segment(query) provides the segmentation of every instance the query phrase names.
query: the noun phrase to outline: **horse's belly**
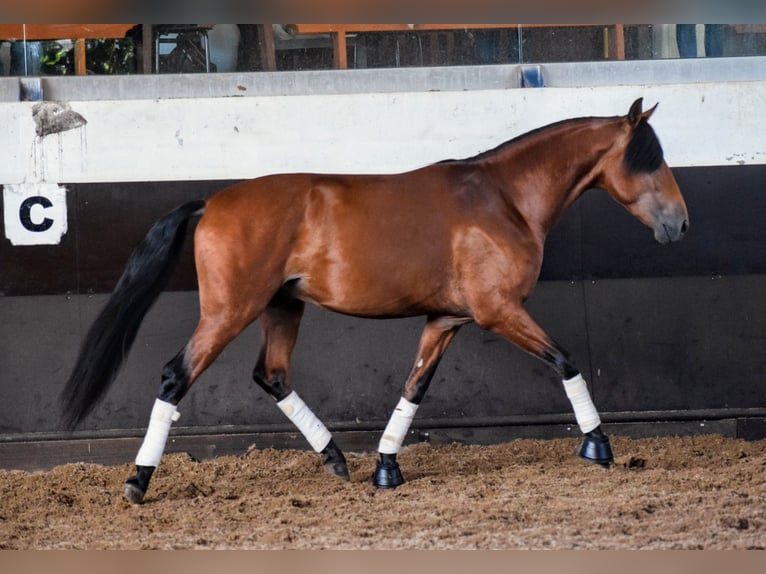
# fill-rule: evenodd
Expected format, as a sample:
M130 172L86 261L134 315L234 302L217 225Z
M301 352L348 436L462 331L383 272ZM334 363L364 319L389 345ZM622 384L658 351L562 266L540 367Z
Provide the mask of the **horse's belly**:
M302 300L339 313L363 317L404 317L443 312L453 311L454 305L449 304L439 288L432 280L418 281L414 278L392 277L366 277L356 272L353 277L345 276L341 279L318 278L307 275L298 279L294 286L294 295Z

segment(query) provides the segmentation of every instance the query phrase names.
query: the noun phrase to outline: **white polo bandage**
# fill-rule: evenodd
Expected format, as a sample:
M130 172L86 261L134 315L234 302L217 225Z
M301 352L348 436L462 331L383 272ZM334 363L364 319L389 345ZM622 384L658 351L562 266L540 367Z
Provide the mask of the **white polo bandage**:
M332 437L329 431L298 395L294 390L286 398L276 403L277 405L305 437L316 452L321 452L328 444Z
M384 454L397 454L401 447L418 408L418 405L410 402L401 396L400 400L392 414L390 419L379 442L378 452Z
M156 398L150 417L150 421L141 447L136 457L135 464L139 466L144 466L157 467L164 451L172 422L176 421L180 416L176 406Z
M586 433L591 431L598 427L601 423L599 415L593 403L585 382L580 373L576 376L567 380L563 380L563 384L567 395L572 405L577 422L582 432Z

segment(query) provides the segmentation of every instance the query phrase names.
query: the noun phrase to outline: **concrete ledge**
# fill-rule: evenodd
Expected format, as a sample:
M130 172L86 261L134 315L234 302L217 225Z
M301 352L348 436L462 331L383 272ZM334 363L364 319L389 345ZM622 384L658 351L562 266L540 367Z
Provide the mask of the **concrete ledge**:
M336 94L451 91L521 88L521 66L513 64L501 65L332 70L197 74L166 74L107 76L44 76L42 82L44 100L67 101L233 97ZM753 57L641 60L541 64L541 70L545 87L582 87L620 85L653 85L710 82L766 81L766 57ZM19 77L0 78L0 101L19 101Z

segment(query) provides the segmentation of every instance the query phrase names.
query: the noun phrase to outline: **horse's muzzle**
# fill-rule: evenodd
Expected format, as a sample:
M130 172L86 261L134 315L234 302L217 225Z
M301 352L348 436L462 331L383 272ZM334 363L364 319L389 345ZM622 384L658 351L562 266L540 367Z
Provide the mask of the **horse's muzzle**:
M663 245L673 242L680 241L686 233L689 227L689 223L688 218L685 217L681 218L664 220L654 227L654 236L657 241Z

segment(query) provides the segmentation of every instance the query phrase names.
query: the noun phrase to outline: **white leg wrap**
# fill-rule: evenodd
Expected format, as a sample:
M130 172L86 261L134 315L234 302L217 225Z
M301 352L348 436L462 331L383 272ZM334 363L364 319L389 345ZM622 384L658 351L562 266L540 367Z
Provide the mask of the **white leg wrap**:
M599 415L593 403L585 382L580 373L571 379L563 380L563 384L567 395L573 407L576 419L580 428L583 433L589 432L598 427L601 423Z
M296 392L292 391L285 399L277 402L277 405L305 437L316 452L320 452L327 446L331 439L331 433L309 408Z
M397 454L399 451L417 410L419 406L401 397L384 431L379 443L378 451L383 454Z
M151 414L149 425L145 435L144 440L135 460L135 464L139 466L146 466L157 467L164 451L172 422L178 420L180 414L177 410L176 406L156 398Z

